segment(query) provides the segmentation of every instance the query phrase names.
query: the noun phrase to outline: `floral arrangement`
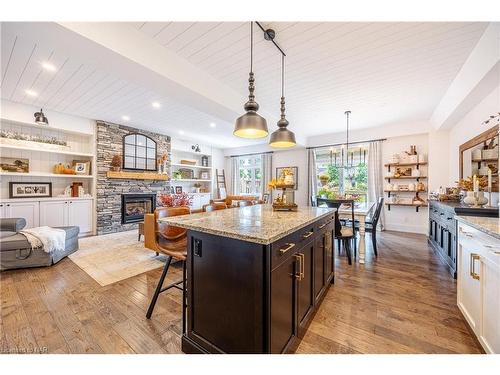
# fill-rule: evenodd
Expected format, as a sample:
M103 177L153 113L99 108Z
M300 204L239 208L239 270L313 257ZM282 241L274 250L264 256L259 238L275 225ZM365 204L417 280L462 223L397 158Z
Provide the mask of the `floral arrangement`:
M474 190L473 181L473 177L468 177L464 179L460 179L457 183L459 188L466 191L472 191ZM479 189L484 191L488 186L488 181L487 176L482 176L480 177L476 177L477 180L479 184Z
M12 131L8 131L2 130L0 133L0 137L3 138L19 140L29 141L41 143L51 144L63 146L67 146L67 142L59 140L54 137L44 137L36 135L29 135Z
M190 206L192 203L193 197L186 193L182 193L178 194L158 194L158 205L166 207L173 207Z
M117 171L118 171L121 169L122 163L122 156L118 154L115 154L112 159L110 164L112 168L112 170Z

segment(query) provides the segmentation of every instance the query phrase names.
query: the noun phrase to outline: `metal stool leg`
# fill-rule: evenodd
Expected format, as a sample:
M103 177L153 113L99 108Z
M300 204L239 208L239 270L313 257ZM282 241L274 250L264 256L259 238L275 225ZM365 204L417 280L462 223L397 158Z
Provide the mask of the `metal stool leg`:
M147 319L150 319L152 314L159 295L162 289L163 283L165 278L172 259L172 258L173 257L169 256L166 261L162 274L159 281L152 299L146 315Z

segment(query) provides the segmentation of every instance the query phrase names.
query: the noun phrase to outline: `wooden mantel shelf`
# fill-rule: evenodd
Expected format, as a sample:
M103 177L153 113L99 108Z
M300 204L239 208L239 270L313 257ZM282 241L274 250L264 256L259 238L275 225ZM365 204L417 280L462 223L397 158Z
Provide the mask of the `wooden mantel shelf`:
M110 179L126 179L149 180L158 180L165 181L169 180L169 176L165 174L161 174L154 172L138 172L118 171L120 172L112 171L108 171L106 176Z

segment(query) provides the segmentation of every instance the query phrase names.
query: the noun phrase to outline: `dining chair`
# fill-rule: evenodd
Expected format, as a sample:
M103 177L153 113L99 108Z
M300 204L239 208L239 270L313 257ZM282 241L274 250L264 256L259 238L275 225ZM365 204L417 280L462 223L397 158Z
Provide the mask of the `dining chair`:
M352 219L354 220L354 200L336 200L321 198L317 198L316 201L317 206L325 205L330 208L336 208L337 210L335 214L335 237L337 241L339 251L340 253L341 244L343 244L350 266L352 263L353 255L355 260L356 254L356 247L354 247L354 253L355 254L351 254L351 241L355 241L355 233L353 228L348 226L342 225L340 220L338 211L342 204L351 204Z
M383 196L378 198L378 199L376 208L372 217L365 220L365 232L371 233L372 242L372 246L374 251L375 256L378 256L376 236L378 222L383 208L384 200ZM359 223L355 223L355 230L359 232Z
M240 207L253 206L253 202L251 201L243 200L239 202L238 207Z
M159 280L146 314L147 319L150 319L157 301L159 294L172 288L176 288L183 291L183 306L185 307L184 294L186 267L185 261L187 256L187 230L182 228L159 222L158 220L162 218L190 214L190 207L162 207L156 209L153 214L145 214L145 226L144 241L145 247L156 252L160 252L167 256L166 262L161 276ZM172 259L182 261L183 271L183 279L164 287L163 284L171 263ZM178 285L182 284L182 287ZM183 309L184 314L185 308Z
M214 203L202 205L202 211L205 212L210 212L218 210L226 209L227 207L225 203L218 202L214 202Z

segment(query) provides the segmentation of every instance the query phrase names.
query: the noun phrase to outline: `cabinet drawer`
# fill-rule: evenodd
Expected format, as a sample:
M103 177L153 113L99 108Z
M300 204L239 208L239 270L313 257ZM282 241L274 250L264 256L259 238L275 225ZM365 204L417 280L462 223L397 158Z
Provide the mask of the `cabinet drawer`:
M326 226L330 223L334 221L335 216L334 212L326 217L318 221L315 226L315 230L318 231L325 230Z

